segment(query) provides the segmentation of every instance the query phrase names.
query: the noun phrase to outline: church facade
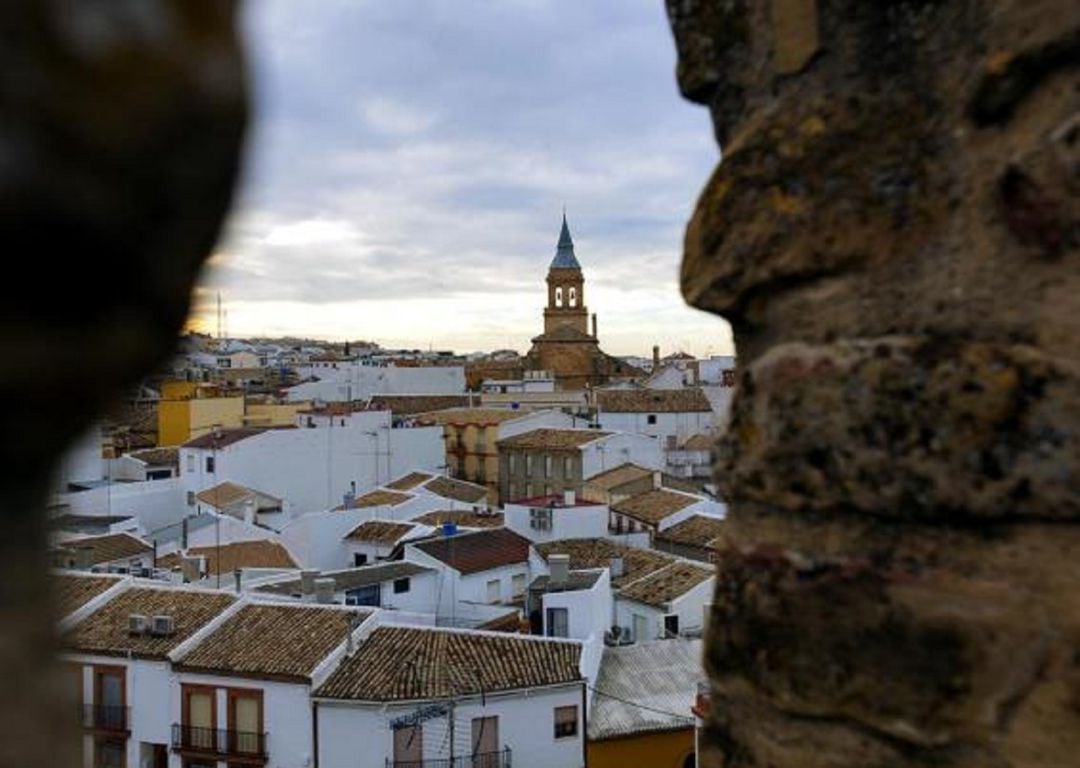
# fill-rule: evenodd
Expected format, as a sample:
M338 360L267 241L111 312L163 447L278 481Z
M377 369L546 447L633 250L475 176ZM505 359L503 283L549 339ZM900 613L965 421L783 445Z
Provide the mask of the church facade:
M608 383L614 377L630 376L640 372L616 358L609 356L600 349L597 334L597 319L595 313L590 317L585 301L585 281L583 272L574 252L574 246L564 214L556 251L547 274L547 304L543 313L543 334L532 338L532 346L525 359L525 369L536 371L548 371L555 379L556 387L561 390L580 390Z

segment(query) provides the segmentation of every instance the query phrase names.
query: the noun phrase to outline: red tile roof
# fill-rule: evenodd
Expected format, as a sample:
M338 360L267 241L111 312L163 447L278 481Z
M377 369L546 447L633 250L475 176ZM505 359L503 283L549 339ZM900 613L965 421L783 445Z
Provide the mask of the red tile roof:
M529 540L506 528L493 528L442 538L437 538L417 543L416 548L464 574L475 573L499 567L528 561L530 548Z

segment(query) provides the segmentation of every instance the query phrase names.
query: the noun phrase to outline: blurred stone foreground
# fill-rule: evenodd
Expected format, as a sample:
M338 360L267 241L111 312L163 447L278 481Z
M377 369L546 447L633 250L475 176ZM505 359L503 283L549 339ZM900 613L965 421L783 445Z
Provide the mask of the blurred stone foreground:
M678 80L684 96L709 108L724 158L702 194L686 233L681 289L689 303L724 316L734 327L741 371L730 429L719 447L717 475L732 508L730 548L722 562L707 652L713 699L703 766L809 768L921 766L977 768L1080 766L1080 76L1080 3L1067 0L666 0L679 55Z
M169 356L188 311L192 285L217 236L233 192L246 116L245 82L232 0L6 0L0 14L0 233L4 244L6 279L0 282L0 389L4 402L0 505L5 525L0 540L0 677L8 694L0 699L0 718L8 735L0 741L0 767L47 768L77 764L70 689L55 668L54 621L48 592L44 500L52 462L112 399Z

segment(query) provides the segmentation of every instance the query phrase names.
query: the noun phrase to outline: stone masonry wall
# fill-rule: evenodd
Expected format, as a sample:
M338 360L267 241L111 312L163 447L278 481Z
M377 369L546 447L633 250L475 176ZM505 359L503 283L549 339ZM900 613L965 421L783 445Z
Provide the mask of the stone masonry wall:
M808 768L923 766L946 768L1062 767L1080 765L1080 77L1080 4L1063 0L666 0L679 55L678 82L684 96L709 108L724 157L703 192L686 232L682 285L685 299L732 322L741 366L730 426L719 446L717 477L730 506L730 540L720 568L707 660L714 695L702 765Z

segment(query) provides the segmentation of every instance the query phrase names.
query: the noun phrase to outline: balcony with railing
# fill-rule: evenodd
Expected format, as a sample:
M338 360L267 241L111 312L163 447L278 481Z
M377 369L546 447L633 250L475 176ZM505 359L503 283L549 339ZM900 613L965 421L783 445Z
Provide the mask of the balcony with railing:
M499 751L476 753L458 756L451 758L438 758L415 761L397 761L390 759L386 759L386 768L512 768L512 753L509 746Z
M84 704L80 707L82 711L82 726L85 730L113 734L126 734L130 732L130 707L124 706L89 704Z
M262 733L200 727L186 725L172 724L172 750L185 755L235 761L266 762L268 755L268 733Z

